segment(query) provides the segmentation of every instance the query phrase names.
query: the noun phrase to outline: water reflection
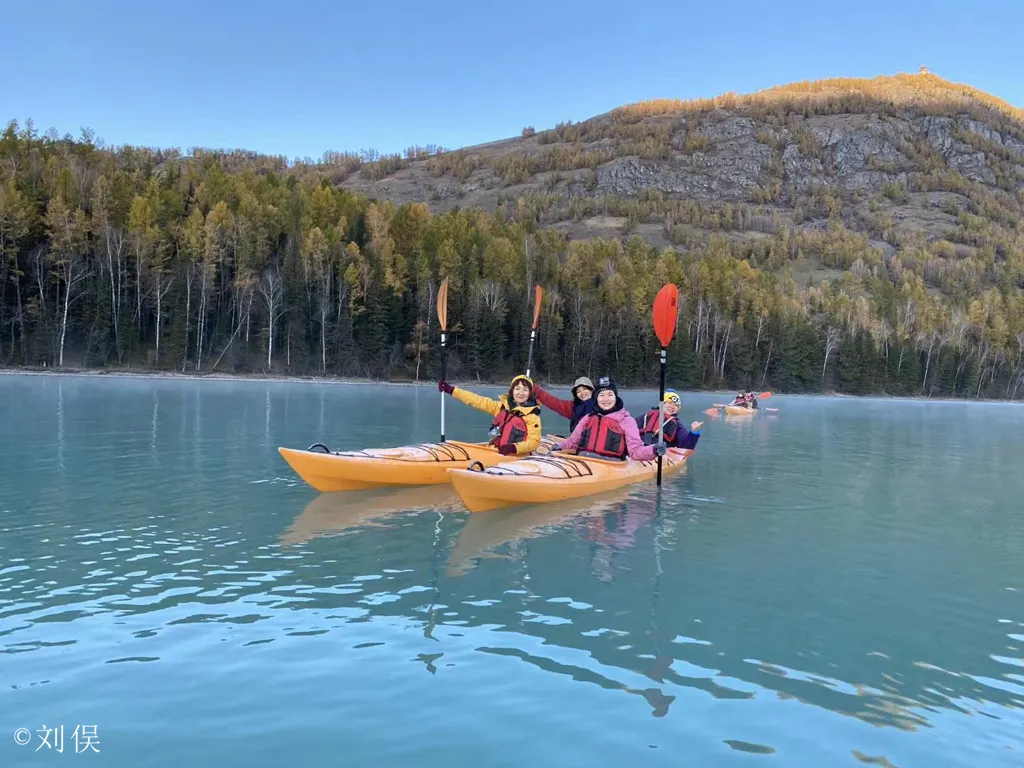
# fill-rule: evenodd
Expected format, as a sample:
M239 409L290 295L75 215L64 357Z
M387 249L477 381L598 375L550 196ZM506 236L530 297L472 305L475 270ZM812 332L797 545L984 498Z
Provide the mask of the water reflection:
M345 493L330 493L317 495L307 504L279 540L281 546L289 546L306 542L315 537L336 536L359 532L363 527L386 527L388 518L406 513L427 510L445 510L453 512L461 508L456 494L450 485L428 486L385 490L375 489Z
M447 486L320 496L298 482L262 444L307 444L322 436L341 448L363 446L371 432L331 425L330 413L374 413L374 392L312 385L302 392L272 385L129 388L113 399L70 381L48 383L45 413L0 398L12 436L1 458L0 542L0 707L41 719L86 688L108 722L136 723L151 748L170 711L188 732L207 730L210 749L242 710L279 765L294 747L294 729L348 722L366 751L396 762L404 750L438 735L475 753L499 742L509 763L585 760L597 764L648 754L657 764L676 765L684 752L703 766L774 753L790 764L1014 764L1024 720L1024 572L1019 555L1024 529L1007 499L1020 497L1014 426L958 419L959 431L894 408L873 420L815 405L786 404L785 423L756 417L734 427L720 422L686 472L658 489L648 483L593 499L467 514ZM371 426L382 443L406 438L435 439L433 411L422 417ZM161 697L152 707L135 697L142 674ZM522 728L543 733L547 751L531 753ZM449 432L477 427L467 408ZM407 405L416 399L398 388L388 396ZM271 764L261 752L246 764ZM411 735L397 744L395 726ZM67 482L50 482L61 468Z
M420 607L426 615L424 634L435 639L437 625L489 627L496 635L478 651L515 658L546 672L643 697L655 717L666 716L680 689L698 690L722 700L750 700L762 692L881 725L910 731L928 724L938 708L972 714L987 704L1014 710L1024 705L1020 660L1005 656L1007 635L988 634L959 614L939 623L949 646L927 645L930 662L916 661L913 639L927 623L928 609L868 607L850 613L826 609L834 584L804 583L804 611L750 594L750 578L779 590L804 577L782 561L761 569L724 545L711 562L688 563L677 531L695 518L687 510L627 491L589 505L579 502L476 514L461 513L445 490L434 488L435 500L397 495L362 505L319 496L295 520L286 539L306 530L357 530L359 536L372 521L403 513L412 516L392 534L422 538L430 550L430 602ZM445 531L436 512L416 513L415 508L448 503L444 518L454 523ZM954 658L970 647L972 674L946 672L944 666L963 668L966 660ZM520 636L538 637L551 655L531 651ZM711 589L694 574L696 566L709 570L718 588ZM373 604L377 613L405 603L396 598ZM409 566L408 550L402 556L376 570ZM447 567L441 575L435 568L438 550L447 551ZM979 642L990 644L988 661L977 654ZM894 602L901 603L900 584L893 584ZM714 607L722 599L731 602L731 611ZM688 587L693 583L704 583L699 592ZM785 609L786 623L775 618Z

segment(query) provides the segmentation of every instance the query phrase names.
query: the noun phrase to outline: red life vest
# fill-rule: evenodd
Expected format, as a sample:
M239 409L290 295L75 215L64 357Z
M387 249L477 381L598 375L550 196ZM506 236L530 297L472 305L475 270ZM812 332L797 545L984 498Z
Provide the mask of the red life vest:
M640 431L645 444L654 444L657 440L660 415L660 409L653 409L645 415L643 425ZM678 422L677 418L674 414L666 420L663 430L663 437L666 442L673 442L678 428Z
M528 427L522 415L517 410L509 411L503 406L495 416L492 422L491 429L492 438L490 442L495 448L524 441L528 434ZM537 407L534 411L540 411Z
M589 421L586 427L582 432L578 450L612 458L624 459L628 450L624 432L620 424L616 421L605 417L599 413L595 413L587 417Z

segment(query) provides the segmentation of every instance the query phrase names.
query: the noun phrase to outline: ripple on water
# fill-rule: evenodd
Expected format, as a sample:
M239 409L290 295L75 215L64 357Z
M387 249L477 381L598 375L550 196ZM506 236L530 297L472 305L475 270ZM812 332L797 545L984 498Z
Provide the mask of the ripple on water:
M152 754L187 761L180 735L211 764L278 765L336 752L340 741L352 762L472 764L487 753L490 765L589 763L663 765L738 765L768 756L788 765L1012 765L1020 755L1024 698L1021 527L998 501L1022 497L1019 468L1008 460L1023 423L959 419L956 436L926 408L780 398L779 418L708 425L690 471L658 490L646 485L595 510L573 515L480 516L415 509L329 537L355 511L339 499L313 527L297 525L313 494L285 470L273 446L331 439L332 413L383 413L345 387L258 387L255 399L241 385L204 382L158 396L126 393L116 412L78 408L89 430L68 429L76 411L64 402L65 437L58 460L52 434L34 436L43 463L27 469L0 516L0 650L10 659L7 696L29 721L64 716L87 691L91 716L109 725L124 765L144 766ZM422 422L424 440L436 430L410 389L387 390L405 408L401 436ZM457 548L462 568L448 574L448 558ZM306 539L284 546L286 531ZM12 434L32 434L10 419Z

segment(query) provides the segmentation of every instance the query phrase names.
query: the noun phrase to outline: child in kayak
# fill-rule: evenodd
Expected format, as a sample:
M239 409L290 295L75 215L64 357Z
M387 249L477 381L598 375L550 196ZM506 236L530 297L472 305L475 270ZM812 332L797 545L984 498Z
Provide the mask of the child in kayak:
M651 461L657 456L665 454L666 445L644 445L634 419L625 408L613 380L607 376L598 378L595 395L596 407L594 412L583 417L569 437L555 444L551 450L571 451L590 454L602 458L623 460L627 457L637 461Z
M437 383L439 391L448 394L463 403L493 416L490 433L490 442L503 455L524 455L532 453L540 446L542 430L539 407L534 399L534 385L532 379L521 374L512 379L508 393L500 395L497 400L478 395L464 389L454 387L442 380Z
M585 416L593 413L596 407L596 402L593 397L594 384L588 377L579 377L573 384L571 392L573 396L571 400L560 399L543 390L540 385L535 386L534 393L537 401L543 405L569 420L569 434L574 431L580 420Z
M663 429L663 437L665 444L669 447L688 449L695 448L700 436L700 429L703 422L692 422L688 431L683 429L680 424L678 418L681 402L679 395L673 390L668 389L665 393L663 404L665 415L665 421ZM637 417L636 421L643 441L646 445L652 445L658 442L658 434L660 414L660 409L654 408L642 416Z

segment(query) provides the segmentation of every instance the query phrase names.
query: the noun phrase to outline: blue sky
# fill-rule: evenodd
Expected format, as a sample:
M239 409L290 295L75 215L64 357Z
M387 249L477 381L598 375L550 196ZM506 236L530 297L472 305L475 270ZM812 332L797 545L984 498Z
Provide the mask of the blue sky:
M869 0L844 4L734 0L723 4L639 0L629 11L626 2L555 0L546 3L444 2L291 0L287 2L56 0L34 3L9 1L0 7L5 53L0 99L0 120L32 118L40 131L50 127L77 135L82 126L90 127L109 144L243 148L293 157L318 157L326 150L400 151L410 145L440 144L452 148L518 135L524 125L546 128L560 121L585 119L623 104L650 98L712 96L725 91L747 92L790 81L839 76L861 77L915 71L923 63L938 75L986 90L1018 106L1024 106L1024 0L902 2Z

